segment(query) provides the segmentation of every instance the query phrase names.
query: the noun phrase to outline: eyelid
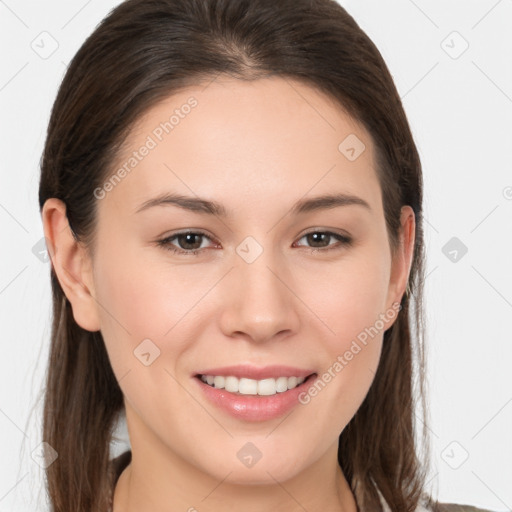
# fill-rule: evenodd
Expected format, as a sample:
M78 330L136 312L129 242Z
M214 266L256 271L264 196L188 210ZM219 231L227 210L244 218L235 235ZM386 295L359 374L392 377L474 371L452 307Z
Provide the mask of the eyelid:
M206 238L213 242L216 242L215 238L205 231L201 229L197 228L197 229L193 228L189 228L184 230L173 233L160 238L155 242L160 245L165 245L171 240L175 239L180 236L184 235L191 234L201 235ZM193 252L191 250L186 252ZM194 250L197 251L199 250Z
M304 233L296 239L299 240L310 234L315 233L321 233L325 235L329 235L332 239L333 238L337 239L339 243L318 248L313 247L301 246L310 249L311 252L317 251L318 252L326 252L332 249L334 250L346 246L352 245L353 239L351 235L336 232L332 230L321 228L314 228Z
M177 254L190 255L197 255L197 253L202 252L205 248L186 250L172 245L171 241L182 235L192 234L201 235L213 242L215 242L215 238L203 230L198 228L191 228L177 232L160 239L156 242L158 246ZM317 248L300 245L299 247L305 247L311 251L309 252L316 252L325 253L331 250L335 250L352 245L354 239L350 235L323 228L313 228L297 237L296 241L300 240L306 236L313 233L322 233L338 240L338 244L331 244L325 247L321 247Z
M300 236L297 238L299 239L309 234L314 233L321 233L328 234L341 237L347 239L352 239L352 236L346 232L338 232L334 230L326 228L317 227L309 230L305 232Z

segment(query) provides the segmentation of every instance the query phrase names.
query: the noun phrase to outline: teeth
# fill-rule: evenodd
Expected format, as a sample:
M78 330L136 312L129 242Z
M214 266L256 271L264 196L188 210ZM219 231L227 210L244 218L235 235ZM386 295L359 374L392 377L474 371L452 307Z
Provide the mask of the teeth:
M305 379L304 377L280 377L276 379L271 378L260 380L256 380L245 378L239 379L233 376L223 376L201 375L201 380L209 385L218 389L226 389L226 391L245 395L260 395L265 396L274 395L279 392L281 393L294 388L303 383Z
M215 376L214 378L213 387L218 388L224 388L225 386L225 378L222 376Z

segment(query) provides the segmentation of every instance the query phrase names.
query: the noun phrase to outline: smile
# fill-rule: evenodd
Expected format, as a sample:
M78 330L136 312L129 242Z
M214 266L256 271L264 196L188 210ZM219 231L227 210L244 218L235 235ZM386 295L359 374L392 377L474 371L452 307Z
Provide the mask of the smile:
M239 420L251 422L260 422L275 419L289 412L295 407L299 405L299 395L307 390L315 381L318 377L317 373L308 373L304 371L302 375L298 377L293 375L287 376L274 373L274 377L268 377L269 370L256 371L252 373L265 373L264 378L254 379L243 377L240 369L239 376L225 375L218 375L224 372L210 373L203 373L194 375L193 381L197 382L205 399L220 410Z
M247 378L238 378L234 376L200 375L199 378L205 383L217 389L224 389L231 393L242 395L254 395L267 396L274 395L278 393L282 393L295 388L306 380L306 378L293 376L289 377L283 376L276 378L269 378L258 380Z

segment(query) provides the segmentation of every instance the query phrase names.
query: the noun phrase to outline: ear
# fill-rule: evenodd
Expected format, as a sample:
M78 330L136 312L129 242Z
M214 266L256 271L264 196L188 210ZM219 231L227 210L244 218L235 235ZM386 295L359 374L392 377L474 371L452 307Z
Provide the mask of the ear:
M401 211L401 219L400 217L401 226L399 236L399 245L393 258L387 304L389 309L395 301L400 303L405 292L409 276L414 254L415 236L416 231L414 210L408 205L403 205Z
M74 318L78 325L84 329L92 332L98 331L100 327L97 303L94 297L92 266L89 254L81 243L76 240L69 225L66 213L66 206L60 199L50 198L45 202L42 212L43 227L53 268L64 292L71 304Z

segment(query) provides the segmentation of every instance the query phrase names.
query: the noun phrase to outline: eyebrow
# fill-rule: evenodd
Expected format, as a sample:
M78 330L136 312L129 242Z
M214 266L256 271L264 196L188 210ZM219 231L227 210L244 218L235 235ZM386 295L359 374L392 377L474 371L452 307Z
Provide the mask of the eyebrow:
M197 197L185 196L180 194L168 193L164 193L156 197L145 202L137 209L135 214L153 207L162 206L173 205L192 212L207 214L223 217L228 217L228 213L226 209L222 204L209 200ZM371 212L371 208L367 201L355 195L342 193L336 194L327 194L307 199L301 199L294 204L291 209L291 213L295 215L331 208L354 205L361 206Z

